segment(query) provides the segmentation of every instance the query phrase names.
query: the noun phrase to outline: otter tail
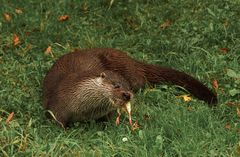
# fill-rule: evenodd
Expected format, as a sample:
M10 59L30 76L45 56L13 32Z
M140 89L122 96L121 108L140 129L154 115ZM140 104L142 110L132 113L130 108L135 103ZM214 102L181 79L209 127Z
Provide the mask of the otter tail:
M213 105L217 104L217 96L208 88L200 82L191 76L183 72L178 71L170 68L166 68L160 67L153 65L148 64L144 64L145 78L146 76L147 81L151 84L169 83L171 84L180 86L184 88L190 92L191 94L197 98L206 102L210 105L208 106L215 106Z

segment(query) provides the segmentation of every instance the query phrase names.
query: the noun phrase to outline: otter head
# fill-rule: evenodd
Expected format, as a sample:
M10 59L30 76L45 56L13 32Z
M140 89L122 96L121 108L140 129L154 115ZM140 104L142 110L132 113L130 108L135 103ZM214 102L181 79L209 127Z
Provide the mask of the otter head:
M102 86L103 91L102 92L103 96L108 99L108 100L114 107L119 108L120 108L129 102L130 102L133 97L133 93L130 91L130 87L126 80L120 75L116 73L109 71L104 71L106 72L102 72L99 77L96 78L96 82L101 86Z

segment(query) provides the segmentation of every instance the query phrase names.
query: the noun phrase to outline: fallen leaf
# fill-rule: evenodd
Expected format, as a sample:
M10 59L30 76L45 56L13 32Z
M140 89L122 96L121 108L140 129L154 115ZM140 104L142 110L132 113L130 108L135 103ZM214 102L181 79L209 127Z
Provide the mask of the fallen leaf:
M165 21L162 25L161 23L160 28L165 29L169 27L170 25L171 27L172 22L169 20Z
M187 102L191 101L192 98L187 94L188 95L184 95L176 96L176 98L183 98L184 101Z
M69 19L69 16L67 15L63 15L58 18L60 22L61 21L65 21Z
M184 101L189 102L187 101L191 101L191 97L188 96L190 95L184 95L183 97Z
M48 46L45 51L45 55L51 55L51 57L54 57L54 55L53 55L51 46Z
M233 107L237 105L233 102L227 102L226 105L230 107Z
M10 22L12 18L8 13L3 13L3 14L5 21Z
M228 48L224 48L226 47L218 49L221 51L219 52L226 53L229 51Z
M17 14L22 14L23 12L20 8L16 8L15 11Z
M150 118L151 117L147 114L144 114L144 120L149 120Z
M190 111L192 111L194 109L190 106L189 106L186 108Z
M14 113L13 111L12 113L10 113L5 123L6 124L8 124L13 117Z
M140 128L140 124L139 126L138 121L136 121L132 126L132 131L134 131Z
M228 27L229 25L229 20L228 22L227 20L223 23L224 27Z
M14 33L13 36L13 45L16 46L19 44L20 44L20 39L17 35L17 34Z
M231 125L229 123L225 125L226 130L227 129L231 129Z
M238 145L236 149L237 154L240 155L240 145Z
M236 111L237 109L237 114L239 118L240 116L240 109L237 107Z
M240 102L227 102L226 105L230 107L239 107L240 109Z
M217 90L219 86L218 83L219 82L215 79L213 80L212 81L212 85L215 90Z

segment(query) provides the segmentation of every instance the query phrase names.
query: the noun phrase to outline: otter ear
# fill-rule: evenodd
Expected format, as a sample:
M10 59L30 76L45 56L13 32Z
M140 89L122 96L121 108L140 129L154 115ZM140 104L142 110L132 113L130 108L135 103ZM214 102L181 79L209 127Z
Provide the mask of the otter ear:
M101 78L105 78L106 76L106 75L103 71L100 75Z

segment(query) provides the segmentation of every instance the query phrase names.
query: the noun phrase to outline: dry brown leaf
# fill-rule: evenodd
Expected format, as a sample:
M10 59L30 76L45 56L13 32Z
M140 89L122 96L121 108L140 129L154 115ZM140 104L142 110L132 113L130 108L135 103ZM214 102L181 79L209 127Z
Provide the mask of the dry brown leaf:
M65 21L69 19L69 16L67 15L63 15L59 17L58 20L61 21Z
M165 21L162 25L161 23L160 28L165 29L169 27L170 25L171 27L172 22L169 20Z
M5 21L10 22L12 18L11 15L10 15L7 13L3 13L3 14Z
M219 52L226 53L230 50L229 49L225 47L223 48L218 49L221 51Z
M236 149L237 154L240 155L240 145L238 145Z
M240 116L240 109L237 107L236 111L237 109L237 114L239 118Z
M139 126L138 121L136 121L132 126L132 131L134 131L140 128L140 124Z
M17 14L22 14L23 12L20 8L16 8L15 11Z
M226 130L227 129L231 129L231 125L229 123L225 125Z
M48 46L45 51L45 55L51 55L51 57L54 57L54 55L53 55L51 46Z
M228 22L227 20L223 23L224 27L228 27L229 25L229 20Z
M230 107L236 107L240 108L240 102L227 102L226 105Z
M6 124L8 124L13 117L14 113L13 111L12 113L10 113L5 123Z
M150 118L151 117L147 114L144 115L144 120L149 120Z
M19 44L20 44L20 39L17 35L17 34L14 33L13 36L13 45L16 46Z
M215 90L217 90L219 86L218 83L219 82L215 79L213 80L212 81L212 85Z
M227 102L226 105L230 107L232 107L236 106L234 102Z

